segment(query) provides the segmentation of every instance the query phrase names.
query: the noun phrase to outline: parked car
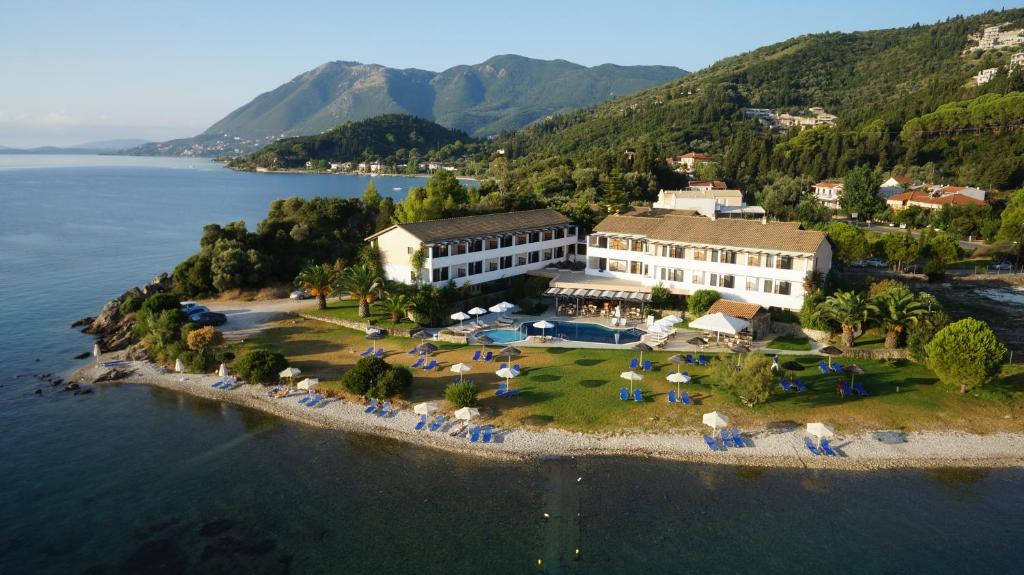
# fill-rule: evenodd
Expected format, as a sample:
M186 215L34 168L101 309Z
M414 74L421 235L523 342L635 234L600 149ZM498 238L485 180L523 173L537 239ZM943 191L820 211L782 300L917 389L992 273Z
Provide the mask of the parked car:
M1011 262L1007 261L1003 261L989 266L990 270L995 271L1012 271L1014 266Z
M879 258L870 258L862 261L863 265L867 267L880 268L888 268L888 262Z
M203 307L195 301L183 301L179 303L181 311L189 315L191 314L193 309Z
M309 299L313 296L308 290L301 289L303 290L297 290L293 291L289 294L290 299L300 300Z
M204 311L190 315L190 322L194 325L199 327L210 326L219 326L224 324L227 322L227 318L225 314L216 312Z
M908 227L906 223L902 223L899 225L900 229L907 229L907 227Z
M189 316L195 315L195 314L208 312L210 311L207 307L197 304L186 308L182 308L182 312Z

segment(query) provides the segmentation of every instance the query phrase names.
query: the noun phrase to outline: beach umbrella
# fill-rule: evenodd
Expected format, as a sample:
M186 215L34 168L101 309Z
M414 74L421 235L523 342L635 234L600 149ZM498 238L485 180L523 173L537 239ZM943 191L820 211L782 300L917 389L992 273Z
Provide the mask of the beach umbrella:
M550 329L555 327L553 324L545 320L542 320L532 324L534 328L542 329L542 340L545 335L546 329Z
M424 329L419 329L411 333L411 337L422 340L433 339L434 336L428 331Z
M811 435L814 436L818 439L819 447L822 438L829 438L834 436L834 430L832 427L821 422L807 423L806 432Z
M687 340L688 344L700 347L707 344L708 342L705 338L699 337L694 337Z
M462 383L463 379L463 374L467 372L471 371L471 366L463 363L458 363L450 366L450 371L454 372L459 374L459 383Z
M293 378L301 374L301 369L294 367L289 367L278 373L279 377L284 378Z
M795 361L787 361L781 365L783 369L790 371L801 371L805 368L801 364Z
M92 354L94 358L99 358L101 354L101 350L98 342L94 344L92 350Z
M666 334L671 332L672 327L659 323L655 323L647 326L647 330L649 333L660 334Z
M630 381L630 394L633 390L633 383L642 380L642 375L636 373L632 371L621 372L620 377L626 379Z
M460 322L460 327L462 327L464 320L469 319L471 316L461 311L451 314L451 319L456 320Z
M750 325L748 321L719 312L705 315L689 323L689 327L696 329L716 332L720 338L721 333L726 333L731 335L735 335Z
M179 359L175 359L174 371L179 373L183 373L185 368L183 362Z
M750 348L744 345L740 344L736 344L730 347L731 352L738 354L738 361L737 365L741 364L740 363L740 358L742 354L750 352Z
M821 348L817 351L828 356L828 364L831 368L831 357L834 356L842 355L843 351L833 346L829 345Z
M488 311L501 314L509 311L515 307L513 304L503 301L490 307Z
M484 346L494 343L493 339L486 335L480 335L475 337L475 342L481 344L481 354L484 350Z
M417 352L425 355L429 355L437 351L439 347L429 342L427 342L417 346L416 348Z
M467 421L479 416L480 413L478 408L473 407L464 407L455 411L454 415L456 419Z
M413 409L414 413L422 415L429 415L434 412L438 410L437 404L433 402L423 402L415 405Z
M667 361L672 364L676 365L677 369L677 373L679 370L679 366L686 363L686 360L684 356L677 354L669 357Z
M318 386L319 382L318 378L305 378L296 385L297 389L311 390Z
M500 369L496 371L496 375L506 380L506 388L510 388L510 381L511 379L519 376L519 372L514 369L510 367L506 367Z
M476 322L479 323L479 316L488 313L488 310L480 307L475 307L470 309L468 313L476 318Z
M221 363L218 371L218 375L221 377L226 377L228 374L228 372L226 364L222 363Z
M643 342L639 342L632 346L633 350L639 351L639 362L641 366L643 363L643 353L653 351L653 348L647 344Z
M677 395L679 392L679 384L684 383L688 383L691 381L691 377L687 374L677 372L673 372L668 375L666 379L669 381L677 384Z
M376 340L382 339L386 337L384 333L378 329L372 328L368 330L365 338L372 341L373 351L376 352Z
M511 367L513 357L517 358L521 356L521 351L515 347L509 346L500 350L496 355L508 357L508 362Z
M702 419L703 424L708 426L715 430L724 428L728 426L728 417L720 412L715 411L703 414Z
M851 386L855 379L855 375L863 375L865 372L865 370L859 366L854 364L843 366L843 371L847 373L851 374Z
M674 325L683 321L681 318L673 314L663 317L659 321L668 323Z

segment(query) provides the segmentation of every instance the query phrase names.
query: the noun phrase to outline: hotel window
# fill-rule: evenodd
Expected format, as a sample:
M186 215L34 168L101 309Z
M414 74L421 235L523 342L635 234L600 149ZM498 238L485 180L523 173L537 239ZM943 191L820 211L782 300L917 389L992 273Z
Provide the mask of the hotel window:
M720 251L720 259L721 263L735 264L737 260L736 259L737 254L733 251L725 250Z
M782 269L789 270L793 269L793 258L790 256L779 256L776 260L776 269Z
M470 245L469 252L479 252L483 250L483 241L478 239L470 241Z
M542 260L544 261L548 261L552 259L552 250L550 249L545 249L542 253Z
M759 279L755 278L748 277L746 280L746 291L758 291L758 287Z
M700 271L694 271L691 276L691 282L694 284L700 285L704 283L704 272Z
M770 280L766 279L765 281L764 279L763 291L766 293L772 293L773 282Z
M487 271L490 272L497 271L499 268L499 263L497 259L487 259L486 262Z
M685 270L673 268L660 268L660 279L667 281L681 282L685 282L684 271Z
M694 260L705 261L707 260L707 250L703 249L693 249L692 251Z
M469 264L469 271L470 275L474 275L479 274L483 272L483 261L477 261Z
M625 273L628 271L627 262L623 260L608 260L608 271L615 272L620 272Z
M610 238L608 242L607 248L617 250L628 250L628 240L621 238Z
M462 242L457 242L459 243L453 244L453 255L461 255L467 253L467 247L466 243Z
M467 270L466 266L458 266L453 268L454 270L454 278L462 278L467 276Z
M632 251L637 252L641 252L645 251L646 247L646 242L643 240L632 240Z
M669 246L669 257L680 259L685 258L685 249L681 246Z
M499 249L499 240L496 238L488 238L486 241L486 249L490 250Z
M791 282L781 281L776 283L775 293L782 295L791 295Z
M448 256L449 249L447 244L442 244L440 245L436 245L431 247L431 258L439 258Z
M760 262L760 254L747 254L747 265L756 267L761 265Z
M590 269L594 269L598 270L603 271L605 270L606 262L605 258L587 257L587 267Z
M716 263L719 261L719 250L709 250L710 261Z
M432 270L432 281L434 282L447 281L449 278L449 267L442 267L440 268L436 268Z
M560 259L564 257L564 246L559 246L554 249L554 257Z
M718 274L716 273L710 273L709 276L708 281L708 285L713 287L717 287L718 285Z
M528 236L525 234L517 234L515 237L515 245L523 245L528 243Z
M774 267L774 260L775 256L771 254L765 254L764 257L764 266L769 268Z
M540 241L540 232L530 232L529 235L529 242L532 243L536 243Z
M522 266L527 265L528 261L528 257L526 253L521 253L516 255L516 266Z
M565 236L565 228L559 228L555 230L554 234L554 238L557 239L563 239Z
M505 256L500 259L501 269L507 269L512 267L513 263L512 256Z
M630 264L630 273L636 275L643 275L644 271L642 262L636 261L631 261Z
M607 248L608 246L608 238L605 236L599 236L598 239L597 247L603 248Z
M720 287L725 288L734 288L735 282L735 276L731 275L722 275L721 278Z
M555 238L552 230L545 230L543 233L543 241L549 241Z
M575 226L571 226L567 228L566 232L566 236L569 237L575 236L577 233Z
M540 261L540 255L539 251L534 251L529 253L529 262L532 263L536 263Z
M501 236L501 247L503 248L512 247L514 244L514 236L509 235Z

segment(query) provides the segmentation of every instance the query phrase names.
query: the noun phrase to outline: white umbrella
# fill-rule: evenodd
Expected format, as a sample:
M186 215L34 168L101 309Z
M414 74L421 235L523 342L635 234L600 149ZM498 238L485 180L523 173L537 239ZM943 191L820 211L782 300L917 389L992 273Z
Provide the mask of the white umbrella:
M690 328L708 331L712 331L718 334L725 333L733 335L737 334L741 331L749 326L749 322L720 312L712 314L707 314L689 323Z
M668 323L672 325L682 322L683 320L679 317L673 314L661 318L660 322Z
M532 324L534 328L542 329L542 340L545 335L546 329L554 328L555 326L551 323L545 320L541 320Z
M679 392L679 383L688 383L691 381L691 377L686 374L678 372L674 372L667 375L667 380L674 383L677 383L677 395Z
M506 389L510 388L510 379L520 376L520 372L510 367L506 367L500 369L496 371L496 375L506 380Z
M297 376L301 374L301 369L294 367L289 367L278 373L279 377L284 378L292 378Z
M450 366L450 371L455 372L459 374L459 382L461 383L463 380L463 374L467 372L471 371L471 366L463 363L458 363Z
M472 407L464 407L455 411L454 414L455 418L467 421L472 419L480 415L479 409Z
M180 359L176 359L174 367L175 372L182 373L183 373L185 369L183 363Z
M422 415L428 415L438 410L437 404L430 402L423 402L415 405L413 409L414 413Z
M222 363L221 363L218 371L218 375L221 377L226 377L228 374L228 372L226 364Z
M476 316L476 322L479 323L479 316L488 313L488 310L480 307L475 307L470 309L468 313L473 316Z
M489 311L496 313L503 313L508 311L514 308L513 304L503 301L490 307Z
M834 436L834 429L822 422L813 422L807 424L806 431L809 434L814 436L818 439L819 445L822 438L828 438Z
M462 326L462 322L467 319L470 319L471 316L461 311L451 314L451 319L460 321L460 327Z
M93 357L97 358L101 355L101 351L100 347L98 343L94 343L94 345L92 349L92 353Z
M311 390L319 385L319 380L316 378L306 378L301 381L296 385L297 389Z
M671 327L659 323L655 323L647 328L648 333L661 334L666 334L671 331Z
M728 427L728 418L723 414L714 410L713 412L703 414L702 418L702 422L706 425L716 430L722 428Z
M632 371L621 372L620 377L626 379L630 381L630 394L633 390L633 384L634 382L642 380L643 376Z

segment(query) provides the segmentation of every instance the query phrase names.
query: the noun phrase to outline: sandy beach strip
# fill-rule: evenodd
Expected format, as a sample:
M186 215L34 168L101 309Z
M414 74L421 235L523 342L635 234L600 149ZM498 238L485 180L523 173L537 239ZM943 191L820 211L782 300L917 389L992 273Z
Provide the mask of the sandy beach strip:
M264 385L241 385L229 391L211 387L219 378L212 375L185 375L166 372L162 367L149 362L128 362L121 368L134 370L133 374L114 383L146 384L254 409L304 424L351 433L369 434L432 448L490 458L523 460L556 456L595 455L652 457L689 462L767 467L793 467L854 470L955 467L1024 467L1024 434L1007 433L980 435L954 431L907 433L902 442L880 441L873 432L847 436L838 435L831 440L840 457L813 456L804 445L803 430L742 430L746 446L713 452L708 449L701 434L693 430L658 434L625 431L613 434L581 433L558 430L495 429L495 436L491 443L470 443L465 433L454 438L448 433L455 421L451 419L437 432L413 429L421 417L405 407L386 417L364 414L365 405L334 399L312 409L297 402L305 392L293 392L285 398L270 398ZM75 371L72 380L90 382L107 369L93 364ZM483 416L472 423L487 424Z

